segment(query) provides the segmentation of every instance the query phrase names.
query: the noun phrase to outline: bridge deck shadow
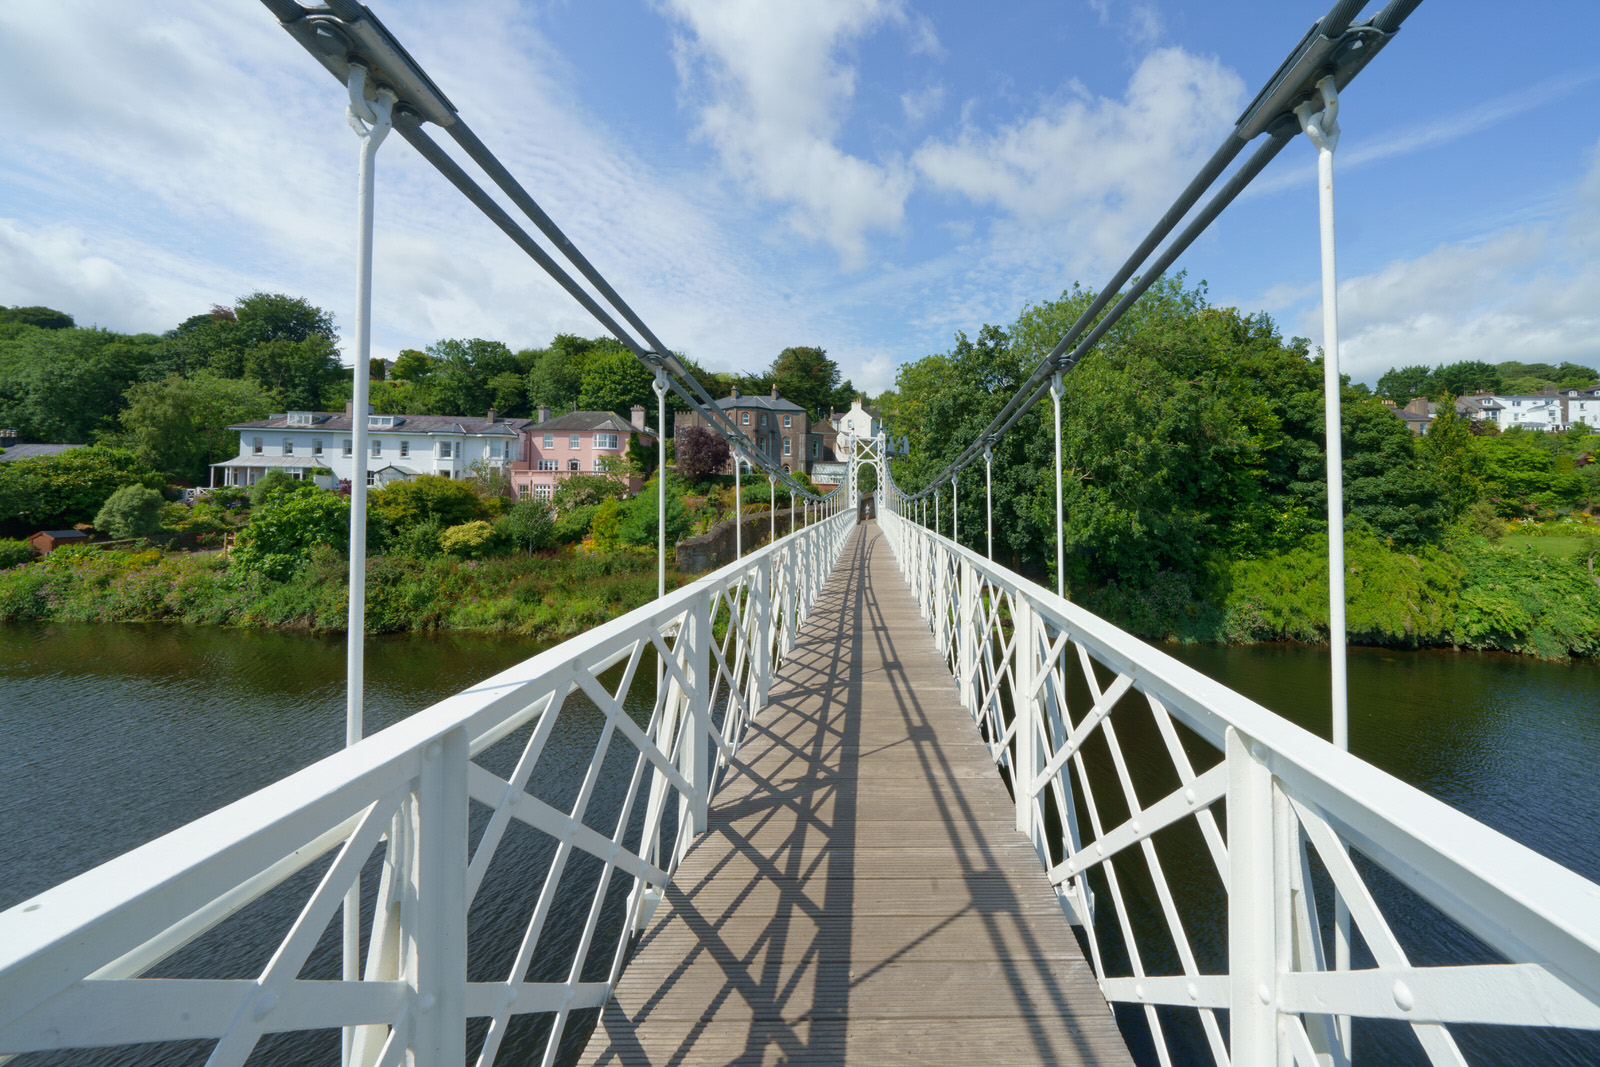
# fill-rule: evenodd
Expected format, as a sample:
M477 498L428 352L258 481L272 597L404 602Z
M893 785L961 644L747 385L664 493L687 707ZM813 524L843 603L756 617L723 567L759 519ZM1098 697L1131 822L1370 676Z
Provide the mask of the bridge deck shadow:
M751 730L711 812L708 831L689 853L595 1030L581 1062L597 1065L670 1064L1126 1064L1129 1054L1028 841L1013 829L1013 805L876 525L867 522L853 536Z

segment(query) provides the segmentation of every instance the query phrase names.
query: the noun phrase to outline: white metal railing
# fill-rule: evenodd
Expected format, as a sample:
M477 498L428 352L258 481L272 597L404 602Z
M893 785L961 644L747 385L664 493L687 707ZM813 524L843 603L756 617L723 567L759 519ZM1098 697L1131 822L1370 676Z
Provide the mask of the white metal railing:
M216 1038L210 1064L242 1064L264 1034L344 1028L352 1063L460 1064L467 1058L467 1019L489 1020L477 1063L491 1064L515 1017L541 1012L551 1020L542 1062L555 1061L570 1012L603 1005L624 964L631 935L645 924L688 845L703 828L720 769L726 765L856 521L849 507L690 585L518 665L193 823L0 913L0 1053ZM512 825L539 834L549 850L548 870L519 871L521 880L543 881L531 913L521 918L513 963L495 980L469 981L469 930L494 903L474 900ZM141 977L266 894L291 890L306 870L297 917L254 977ZM370 858L383 863L359 981L307 980L301 971L317 942L336 930L339 905ZM583 694L603 718L594 754L566 810L530 793L572 694ZM585 855L600 863L580 936L565 931L564 981L526 980L564 876ZM609 757L630 773L614 822L591 806ZM662 671L648 725L639 725L624 706L641 672ZM624 913L601 919L627 885ZM600 977L584 964L599 953ZM595 939L617 929L614 945Z
M1600 1030L1600 886L1306 731L1047 590L894 512L892 485L880 518L893 552L1015 797L1017 828L1031 837L1067 914L1082 928L1107 1001L1141 1009L1162 1064L1205 1057L1233 1066L1349 1063L1351 1017L1394 1020L1410 1026L1431 1063L1464 1064L1449 1023ZM1426 967L1412 960L1370 886L1375 865L1471 936L1428 947ZM1347 908L1366 953L1358 969L1336 969L1334 908Z

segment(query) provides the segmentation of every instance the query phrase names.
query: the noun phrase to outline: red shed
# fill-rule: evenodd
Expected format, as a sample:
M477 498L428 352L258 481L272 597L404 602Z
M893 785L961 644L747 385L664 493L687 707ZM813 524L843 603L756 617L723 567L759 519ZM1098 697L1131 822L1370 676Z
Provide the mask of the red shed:
M89 541L88 535L81 531L74 529L39 531L27 539L39 555L45 555L64 544Z

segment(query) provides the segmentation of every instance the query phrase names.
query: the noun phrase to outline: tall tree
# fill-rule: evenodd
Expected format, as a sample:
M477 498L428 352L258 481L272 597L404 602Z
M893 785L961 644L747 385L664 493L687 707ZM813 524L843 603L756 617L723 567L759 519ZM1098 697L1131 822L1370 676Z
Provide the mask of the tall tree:
M773 362L768 371L769 377L782 396L806 410L813 420L823 419L837 400L836 392L841 384L841 373L836 363L819 347L804 346L785 348Z
M601 410L614 412L627 419L634 404L653 408L652 375L631 353L619 348L594 355L586 362L578 404L584 410Z
M160 382L134 384L127 393L128 407L120 415L126 438L136 455L173 481L206 485L209 464L236 455L239 434L227 428L232 424L264 418L271 412L271 396L253 381L223 379L205 370L188 379L173 375Z

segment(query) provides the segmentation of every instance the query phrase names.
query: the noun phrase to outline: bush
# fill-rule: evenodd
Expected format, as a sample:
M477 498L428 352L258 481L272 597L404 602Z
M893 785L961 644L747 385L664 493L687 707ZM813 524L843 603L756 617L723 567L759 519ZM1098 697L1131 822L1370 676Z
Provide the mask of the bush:
M249 495L245 488L236 486L223 486L210 491L203 497L206 501L226 509L230 509L247 500Z
M562 513L578 508L598 505L609 499L620 499L628 487L621 479L604 474L578 474L568 474L558 482L551 502L557 512Z
M398 531L431 518L437 519L445 528L486 518L484 502L468 483L432 475L425 476L394 482L372 493L370 499L373 511L391 530Z
M701 482L718 473L727 462L731 454L728 443L721 435L708 427L694 426L683 431L676 441L676 454L677 470L682 477L691 482Z
M534 499L526 499L515 504L508 513L496 523L496 532L509 543L526 550L530 555L535 551L549 547L555 540L555 527L551 509L545 501Z
M616 532L617 539L627 544L642 546L655 544L658 537L657 483L652 481L622 509L621 519ZM688 535L691 525L682 494L669 479L666 496L666 540L669 545Z
M161 514L167 504L159 491L142 485L124 486L114 492L98 512L94 520L94 527L116 539L154 536L162 530Z
M248 498L252 508L259 507L272 494L295 486L299 482L281 469L275 468L268 471L248 489Z
M387 536L385 546L387 554L414 559L425 559L437 556L441 553L441 538L447 527L438 517L427 517Z
M592 520L601 507L597 505L577 509L558 516L554 521L552 531L553 544L570 544L580 542L589 534Z
M465 558L480 558L493 550L496 542L495 530L487 521L479 520L447 528L440 537L440 547L444 553Z
M619 539L619 532L622 519L622 508L616 500L612 499L604 502L595 509L591 517L590 531L597 547L609 549L615 547Z
M237 548L232 558L234 565L245 571L256 571L275 581L286 581L304 565L316 545L328 545L341 552L348 546L349 520L349 499L303 482L286 491L271 494L258 506L252 509L251 523L239 536Z
M0 571L33 561L34 556L33 547L26 541L22 540L0 539Z
M0 464L0 518L16 518L30 525L49 529L90 521L117 489L136 484L159 490L165 479L128 451L95 446L75 449L55 455L16 460Z

